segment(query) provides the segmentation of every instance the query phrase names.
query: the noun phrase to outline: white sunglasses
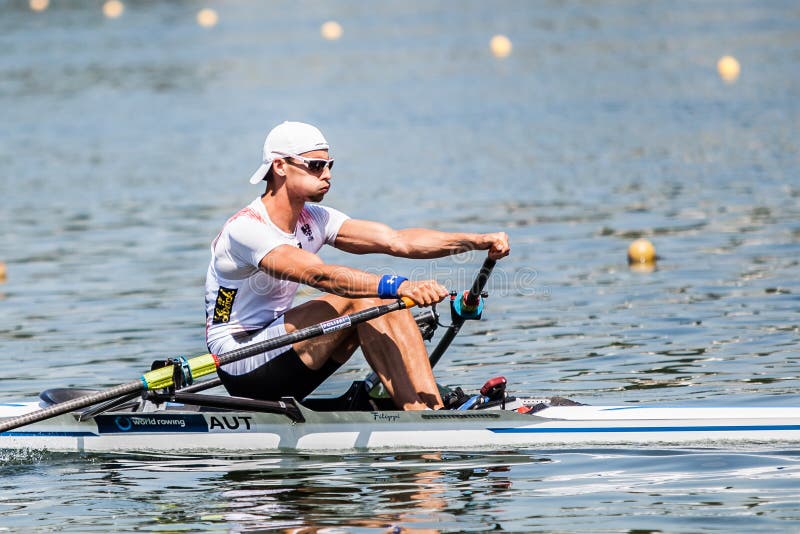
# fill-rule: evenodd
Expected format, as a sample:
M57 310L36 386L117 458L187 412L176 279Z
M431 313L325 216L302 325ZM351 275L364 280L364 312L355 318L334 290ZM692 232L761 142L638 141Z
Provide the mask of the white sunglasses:
M334 163L334 159L314 158L306 158L302 156L294 154L275 151L275 154L278 154L284 157L288 157L300 160L311 172L321 172L326 166L330 169L332 169Z

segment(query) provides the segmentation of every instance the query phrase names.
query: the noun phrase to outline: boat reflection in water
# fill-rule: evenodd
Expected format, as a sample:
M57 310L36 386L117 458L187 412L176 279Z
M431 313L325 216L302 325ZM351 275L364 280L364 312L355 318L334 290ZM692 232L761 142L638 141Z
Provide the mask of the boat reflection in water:
M466 506L473 517L481 517L481 525L492 525L492 509L513 484L509 476L512 466L544 461L523 454L509 453L467 454L429 452L397 455L351 455L339 457L292 455L283 457L277 462L226 473L219 482L227 488L221 495L225 500L221 519L247 529L284 529L288 532L311 532L334 526L386 530L394 532L434 532L458 528L458 517ZM331 517L341 517L341 522L331 524Z

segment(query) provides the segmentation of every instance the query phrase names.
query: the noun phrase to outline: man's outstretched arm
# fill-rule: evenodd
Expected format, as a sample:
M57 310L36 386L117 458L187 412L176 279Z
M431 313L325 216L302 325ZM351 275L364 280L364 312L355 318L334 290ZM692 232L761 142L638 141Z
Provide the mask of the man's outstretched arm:
M400 257L419 259L429 259L476 250L488 250L492 259L499 259L509 254L510 248L507 234L503 232L481 234L475 233L445 232L421 228L413 228L396 230L382 223L353 219L349 219L344 222L339 230L335 243L336 248L355 254L382 253Z

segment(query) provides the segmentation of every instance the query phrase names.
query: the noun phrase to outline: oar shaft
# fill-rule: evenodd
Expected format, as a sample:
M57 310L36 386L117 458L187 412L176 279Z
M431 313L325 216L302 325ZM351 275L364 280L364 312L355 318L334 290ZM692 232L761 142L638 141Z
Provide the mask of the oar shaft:
M220 355L208 354L185 360L182 366L188 382L203 376L214 373L219 367L278 348L299 342L308 339L340 330L375 318L390 312L406 308L415 305L411 299L399 299L388 304L380 305L314 325L289 333L249 345ZM173 366L165 366L146 373L142 376L143 389L150 390L166 388L174 385L173 374L174 370Z
M414 302L410 299L404 298L384 305L380 305L311 326L274 338L260 342L220 355L207 354L186 360L182 366L192 379L212 373L220 366L314 337L334 332L378 317L387 313L413 306ZM123 384L13 418L0 423L0 432L13 429L77 410L108 400L141 391L165 388L174 385L173 374L175 370L173 366L169 365L146 373L138 380Z
M400 310L415 305L412 300L403 298L387 304L377 306L304 328L278 337L253 344L218 356L219 366L224 365L277 348L315 337L341 330L370 320L394 311Z
M0 423L0 432L2 432L37 422L115 398L116 398L143 390L142 380L136 380L128 383L119 385L96 393L60 403L51 406L31 413L16 417Z

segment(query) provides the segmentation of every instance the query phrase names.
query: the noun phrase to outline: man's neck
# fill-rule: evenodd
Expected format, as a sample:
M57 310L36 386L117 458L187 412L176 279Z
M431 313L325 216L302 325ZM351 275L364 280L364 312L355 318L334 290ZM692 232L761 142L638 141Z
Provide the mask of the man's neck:
M266 209L271 221L280 229L288 233L294 233L301 212L306 202L292 202L287 198L282 198L281 194L269 189L261 196L261 200Z

